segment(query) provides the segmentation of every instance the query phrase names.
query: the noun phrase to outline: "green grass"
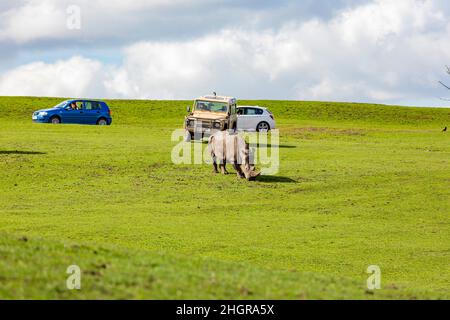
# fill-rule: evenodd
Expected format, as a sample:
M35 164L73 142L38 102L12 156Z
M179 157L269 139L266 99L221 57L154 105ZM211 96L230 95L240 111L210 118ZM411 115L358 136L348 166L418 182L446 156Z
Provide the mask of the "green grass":
M440 131L450 124L450 110L354 104L282 101L244 101L243 104L257 104L269 107L274 113L280 129L280 171L277 176L252 183L239 180L234 176L215 176L208 165L174 165L171 161L171 132L182 125L186 101L109 101L115 119L112 127L32 124L31 111L55 105L61 99L15 98L2 97L0 103L0 298L165 298L332 299L415 298L450 299L449 263L450 259L450 136ZM73 263L79 265L83 271L81 291L69 291L65 288L66 268ZM370 293L366 288L366 270L369 265L380 265L382 273L382 289Z

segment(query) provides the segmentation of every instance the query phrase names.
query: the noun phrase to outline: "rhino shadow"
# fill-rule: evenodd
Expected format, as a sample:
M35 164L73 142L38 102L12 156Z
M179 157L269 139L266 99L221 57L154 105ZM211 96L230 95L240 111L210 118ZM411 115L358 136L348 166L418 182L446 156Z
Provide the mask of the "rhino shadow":
M297 148L296 146L288 145L281 145L263 144L253 144L255 143L248 145L253 148L270 148L275 147L273 148L288 149L293 149Z
M263 176L259 176L256 180L257 182L268 183L297 183L297 181L292 179L288 177L276 176L271 176L265 175L267 176L261 175Z

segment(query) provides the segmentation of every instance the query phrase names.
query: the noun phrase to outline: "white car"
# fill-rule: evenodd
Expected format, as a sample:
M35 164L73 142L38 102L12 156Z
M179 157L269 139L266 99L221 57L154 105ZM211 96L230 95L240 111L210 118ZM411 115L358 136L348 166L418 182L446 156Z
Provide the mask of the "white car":
M237 110L237 129L245 131L258 131L256 132L265 131L269 131L276 128L276 125L273 114L266 108L261 107L257 106L239 106Z

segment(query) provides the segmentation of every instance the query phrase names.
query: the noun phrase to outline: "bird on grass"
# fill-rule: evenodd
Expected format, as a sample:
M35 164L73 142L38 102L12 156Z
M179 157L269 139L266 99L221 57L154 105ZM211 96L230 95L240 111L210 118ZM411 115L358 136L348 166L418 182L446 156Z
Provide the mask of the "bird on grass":
M443 132L447 132L447 127L446 127L441 131Z

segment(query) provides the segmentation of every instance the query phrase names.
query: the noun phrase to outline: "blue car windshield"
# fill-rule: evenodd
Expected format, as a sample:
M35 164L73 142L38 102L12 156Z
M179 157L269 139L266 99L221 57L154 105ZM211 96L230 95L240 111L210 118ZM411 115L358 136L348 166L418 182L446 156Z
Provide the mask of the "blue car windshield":
M67 105L68 101L63 101L65 102L62 102L54 107L55 108L63 108Z

